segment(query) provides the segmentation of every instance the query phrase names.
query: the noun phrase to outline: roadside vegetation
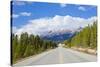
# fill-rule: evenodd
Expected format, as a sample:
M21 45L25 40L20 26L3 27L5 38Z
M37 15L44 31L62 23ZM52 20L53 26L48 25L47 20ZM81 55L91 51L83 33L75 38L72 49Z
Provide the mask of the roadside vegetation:
M64 41L63 43L65 44L65 47L72 48L79 48L84 49L88 48L86 49L91 49L96 51L97 49L97 21L92 24L94 25L89 26L91 25L89 25L83 29L79 32L76 32L76 35L73 37L69 39ZM85 50L84 50L84 51L88 52Z
M20 36L20 38L18 35L12 34L12 39L11 37L12 41L12 63L13 65L16 61L26 57L38 54L49 49L52 49L57 47L57 44L51 41L41 39L37 34L37 36L31 35L33 34L29 35L28 33L22 33Z

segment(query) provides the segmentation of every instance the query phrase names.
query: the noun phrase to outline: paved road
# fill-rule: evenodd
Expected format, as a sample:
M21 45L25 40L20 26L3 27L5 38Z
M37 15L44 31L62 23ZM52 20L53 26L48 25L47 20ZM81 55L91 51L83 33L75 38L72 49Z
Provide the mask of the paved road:
M72 63L87 62L93 62L97 61L97 57L96 56L87 54L80 52L69 49L64 48L62 47L58 47L58 48L48 51L33 57L31 57L22 61L15 64L14 66L22 66L26 65L30 66L31 65L37 65L52 64L58 64L61 63L59 64L64 63Z

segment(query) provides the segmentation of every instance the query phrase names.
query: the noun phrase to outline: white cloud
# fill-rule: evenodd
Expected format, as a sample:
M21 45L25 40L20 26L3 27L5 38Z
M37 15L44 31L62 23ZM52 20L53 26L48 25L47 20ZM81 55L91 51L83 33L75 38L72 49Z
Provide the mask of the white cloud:
M66 16L61 16L57 15L51 18L41 18L39 19L31 20L25 25L24 25L19 29L17 29L16 34L20 35L22 32L28 32L30 34L38 35L36 34L41 35L49 34L47 33L51 31L54 32L60 30L69 30L73 31L81 27L84 27L88 25L88 24L92 24L94 20L95 22L96 18L97 17L93 17L86 19L78 17L73 17L68 15Z
M32 14L29 12L21 12L20 15L23 16L30 16Z
M82 6L78 7L78 9L82 11L86 11L86 8Z
M20 5L18 6L23 5L27 4L23 1L14 1L13 0L12 5Z
M66 7L68 5L61 3L63 4L60 4L61 7Z
M12 18L17 18L21 16L31 16L31 13L29 12L22 12L18 14L12 14Z
M23 6L28 4L32 4L34 2L30 1L22 1L14 0L12 3L12 5Z
M18 18L20 16L17 14L12 14L12 18Z
M15 27L12 27L12 33L16 33L17 31L17 27L13 26Z

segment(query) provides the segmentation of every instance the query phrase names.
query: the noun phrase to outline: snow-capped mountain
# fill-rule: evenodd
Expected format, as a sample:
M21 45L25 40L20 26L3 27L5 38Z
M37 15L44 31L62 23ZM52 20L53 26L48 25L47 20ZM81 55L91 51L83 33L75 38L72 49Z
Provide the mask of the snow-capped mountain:
M50 40L54 41L59 42L66 40L74 36L75 34L76 33L70 30L60 30L58 31L48 31L48 34L44 36L42 36L43 39Z

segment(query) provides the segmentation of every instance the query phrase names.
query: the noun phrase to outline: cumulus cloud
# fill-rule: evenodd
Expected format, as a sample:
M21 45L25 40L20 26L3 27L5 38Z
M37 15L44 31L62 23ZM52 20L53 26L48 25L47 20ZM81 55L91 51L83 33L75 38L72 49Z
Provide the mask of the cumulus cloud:
M13 28L12 26L12 33L16 33L17 29L18 28L14 26Z
M12 5L23 6L28 4L32 4L34 2L29 1L25 1L15 0L12 2Z
M20 5L18 6L23 5L27 4L23 1L18 1L16 0L12 2L12 5Z
M43 18L30 20L29 21L27 24L22 26L21 28L17 29L16 34L20 35L22 32L28 32L29 34L40 35L45 35L49 33L47 32L53 31L51 32L62 30L69 30L73 31L81 27L83 28L89 24L93 24L93 21L97 20L96 19L96 17L93 17L86 19L78 17L74 17L67 15L68 16L63 16L55 15L57 16L47 18Z
M61 7L66 7L68 5L61 3L63 4L60 4Z
M18 14L12 14L12 18L17 18L21 16L31 16L32 13L28 12L22 12Z
M82 11L86 11L86 8L82 6L78 7L78 9Z
M17 14L12 14L12 18L18 18L20 16Z
M32 14L29 12L21 12L20 15L23 16L30 16Z

